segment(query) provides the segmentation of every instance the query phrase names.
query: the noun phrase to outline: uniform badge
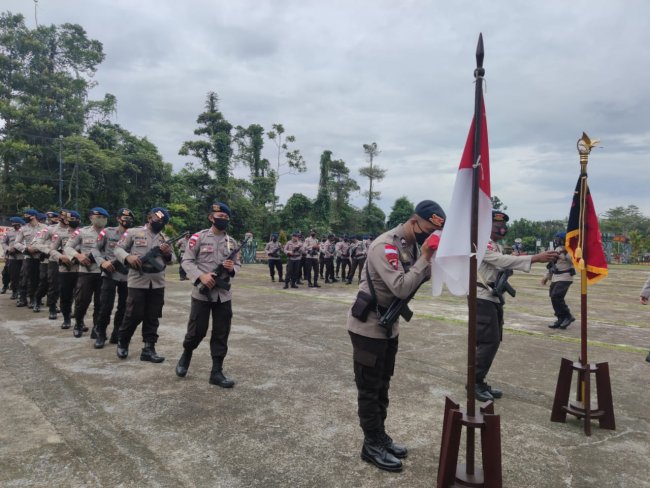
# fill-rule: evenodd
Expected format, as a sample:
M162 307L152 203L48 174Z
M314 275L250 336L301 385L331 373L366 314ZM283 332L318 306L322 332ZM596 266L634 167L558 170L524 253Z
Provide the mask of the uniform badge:
M191 250L197 243L199 238L199 234L198 233L194 233L196 234L193 234L188 243L188 246Z
M396 246L387 243L384 247L384 253L387 260L396 271L399 265L398 251Z
M407 247L407 243L405 238L403 236L400 240L400 244L402 248L406 248Z
M147 238L145 237L135 237L134 240L134 246L139 247L143 246L147 246Z
M99 234L97 239L98 241L102 241L106 233L106 231L104 228Z
M200 253L211 253L214 251L214 247L211 245L204 245L200 247Z

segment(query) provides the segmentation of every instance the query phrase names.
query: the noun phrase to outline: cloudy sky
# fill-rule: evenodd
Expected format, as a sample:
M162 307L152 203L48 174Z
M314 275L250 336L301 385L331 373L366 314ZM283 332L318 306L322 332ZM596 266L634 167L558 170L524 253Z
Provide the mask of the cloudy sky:
M396 198L406 195L413 203L430 197L447 207L473 112L475 53L479 31L483 33L485 46L486 100L491 156L492 192L504 201L512 218L539 220L566 218L580 166L575 144L583 131L602 140L603 149L593 150L589 165L590 184L597 211L634 204L650 216L650 99L646 76L650 62L650 3L645 0L608 2L550 0L545 2L520 1L294 0L38 0L39 24L79 23L91 37L103 43L106 59L97 72L96 99L109 92L118 97L117 123L156 144L166 160L179 170L187 160L177 154L182 142L191 138L208 91L218 92L222 114L234 125L260 124L268 130L273 123L282 123L308 161L307 173L280 178L279 191L282 202L295 191L316 197L319 159L323 149L332 150L334 159L344 159L362 188L368 187L357 171L366 164L362 144L376 142L381 152L375 163L388 171L385 179L375 187L382 193L378 204L388 213ZM3 0L1 9L25 14L29 27L35 26L34 0ZM272 142L268 142L265 155L273 161ZM364 198L356 194L353 203L362 207Z

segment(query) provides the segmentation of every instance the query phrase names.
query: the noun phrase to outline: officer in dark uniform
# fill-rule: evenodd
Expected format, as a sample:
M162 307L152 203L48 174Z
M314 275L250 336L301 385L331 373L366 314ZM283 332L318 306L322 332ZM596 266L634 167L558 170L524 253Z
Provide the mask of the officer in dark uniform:
M284 289L289 288L289 282L291 282L291 288L298 288L297 284L302 267L301 264L301 260L303 256L303 246L299 239L300 233L297 231L292 234L292 238L284 245L284 252L287 256L287 266L285 276L285 284Z
M64 250L68 240L80 231L79 227L81 223L80 214L73 210L62 210L60 214L60 226L51 238L50 249L49 253L50 257L59 263L58 275L59 287L59 299L60 307L63 318L62 329L69 329L71 326L71 312L74 292L78 276L78 262L72 260L65 255Z
M335 245L336 247L335 237L333 234L329 234L327 240L321 244L321 248L324 256L325 272L325 283L333 283L338 282L334 275L334 267Z
M42 305L42 299L47 293L47 305L49 309L49 317L52 321L57 319L56 304L58 297L58 264L53 258L49 257L49 251L52 235L58 230L59 226L60 217L58 212L49 211L46 212L48 224L36 237L34 241L34 246L39 250L41 258L39 277L39 285L35 297L35 304L33 308L33 312L39 312Z
M304 274L308 282L308 287L313 288L311 287L321 288L318 284L319 270L318 263L320 250L321 250L319 241L316 237L316 231L312 229L309 236L304 240L303 247L303 252L305 256Z
M9 219L11 224L12 228L6 232L3 238L3 247L5 251L6 266L8 270L8 287L12 290L11 300L18 298L18 293L21 269L24 259L24 255L15 249L14 244L17 235L21 227L26 223L24 219L20 217L14 216Z
M572 259L564 246L566 236L566 232L559 232L554 235L553 242L554 250L559 253L557 260L547 264L547 272L541 282L543 286L550 282L549 294L557 321L549 325L549 328L557 329L555 328L565 329L575 320L565 300L567 292L573 281L573 277L576 273L572 263Z
M205 293L201 292L198 286L193 287L191 295L191 306L186 335L183 344L184 351L176 367L176 374L180 377L186 376L193 353L207 333L210 317L212 317L212 330L210 342L210 348L212 359L212 368L209 383L224 388L232 388L236 383L223 374L223 363L228 350L228 338L231 330L232 310L232 294L229 287L229 280L236 275L241 265L239 253L232 255L237 248L236 241L226 233L231 215L231 209L223 202L214 202L209 209L208 218L212 226L193 235L190 239L182 263L190 280L197 285L203 285ZM224 270L215 276L215 271L220 266Z
M116 290L118 297L118 303L114 318L113 331L111 335L110 343L117 344L117 334L125 313L127 294L127 276L128 270L115 258L115 247L126 231L134 226L134 214L129 208L120 208L116 215L118 226L103 228L98 237L97 249L94 253L95 259L102 271L102 282L100 292L100 310L96 326L96 339L94 347L99 349L104 347L107 336L107 330L115 300Z
M428 241L429 236L444 225L445 213L438 204L430 200L425 200L416 206L415 213L408 221L379 236L370 246L362 275L357 298L348 315L347 327L352 343L355 380L358 391L358 416L364 436L361 458L385 471L402 471L401 459L407 457L407 449L393 441L386 431L385 424L389 402L388 394L391 378L393 376L398 345L399 321L395 323L389 337L386 329L379 325L379 313L384 313L394 299L408 299L423 282L430 278L432 256L439 240L437 235Z
M155 345L158 339L157 332L164 302L165 278L165 266L173 260L172 249L161 232L169 221L170 215L166 208L156 207L151 209L147 215L147 222L145 226L133 228L125 232L115 248L115 255L118 260L131 268L128 275L128 292L125 315L118 332L117 356L121 359L127 359L130 341L138 325L142 322L142 333L144 345L140 357L141 361L160 363L166 359L156 354ZM150 251L157 246L162 254L154 259L162 271L157 271L155 267L140 260Z
M24 261L21 271L19 290L19 298L16 306L33 308L35 303L35 295L38 287L40 266L40 252L33 245L35 239L38 233L44 229L45 225L39 222L38 215L44 215L33 209L27 209L23 216L27 224L21 227L14 242L14 248L19 252L23 253L24 257Z
M265 252L267 256L270 275L272 282L275 282L275 272L277 269L279 283L283 281L283 269L281 257L282 245L278 241L278 235L274 232L271 236L271 240L265 245Z
M492 210L492 229L486 252L477 272L477 336L476 359L476 381L475 388L476 398L480 401L487 401L502 397L502 391L487 384L485 380L502 339L503 317L503 298L494 293L494 287L500 271L509 269L529 272L532 264L538 262L548 262L556 259L559 254L555 251L547 251L534 255L522 256L504 255L500 246L497 242L505 236L507 232L508 215L499 210Z

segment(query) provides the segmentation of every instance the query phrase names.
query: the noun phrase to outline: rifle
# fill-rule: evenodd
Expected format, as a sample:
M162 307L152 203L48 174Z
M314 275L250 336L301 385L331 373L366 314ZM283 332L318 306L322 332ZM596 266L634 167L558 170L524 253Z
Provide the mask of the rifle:
M144 273L155 273L162 272L166 266L165 264L161 264L155 259L163 254L160 249L160 246L156 246L148 251L145 255L140 258L142 265L139 271L140 275ZM186 231L164 242L166 244L172 245L180 240L190 233Z
M227 291L231 289L230 279L230 275L223 265L223 263L219 263L211 273L215 282L215 288L221 288ZM210 300L210 293L212 289L203 284L200 279L196 279L195 285L200 293L205 294ZM233 260L241 249L241 245L232 251L226 258L224 261L229 260Z
M378 324L381 327L386 329L386 333L389 338L392 336L392 329L394 324L401 315L407 323L410 321L413 315L413 311L408 306L408 304L415 295L421 286L426 280L425 280L405 299L394 298L384 314L379 317Z
M279 248L274 251L269 253L269 257L273 257L274 258L279 257L280 251L280 249Z
M516 295L516 291L508 282L509 277L513 275L513 271L509 269L506 269L498 272L493 288L493 295L498 297L501 305L505 304L505 300L503 297L504 292L507 292L510 296L515 297Z

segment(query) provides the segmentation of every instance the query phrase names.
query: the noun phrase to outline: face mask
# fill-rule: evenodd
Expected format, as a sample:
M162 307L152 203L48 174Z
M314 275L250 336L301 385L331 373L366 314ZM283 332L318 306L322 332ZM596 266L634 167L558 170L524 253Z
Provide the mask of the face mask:
M277 238L273 237L272 240L274 242L278 241L277 240Z
M217 229L221 231L222 231L228 228L229 223L229 219L217 218L216 217L213 221L213 226Z
M163 222L159 221L151 221L149 225L150 225L151 230L155 233L159 233L164 227L165 225Z
M502 238L507 234L508 230L507 226L505 225L500 225L494 230L495 234L496 234Z
M132 228L134 224L133 219L129 218L122 218L119 222L121 226L125 228L126 229Z
M16 225L13 225L14 230L18 231L19 229L20 231L20 225L18 224L14 224Z
M92 224L97 227L104 228L107 224L107 218L102 216L92 216L91 219Z
M74 229L80 226L80 221L70 221L69 223L69 227Z
M418 245L421 246L423 245L426 240L429 236L429 234L422 232L416 232L415 234L415 238Z
M316 234L315 233L311 233L310 235L313 239L314 238Z

